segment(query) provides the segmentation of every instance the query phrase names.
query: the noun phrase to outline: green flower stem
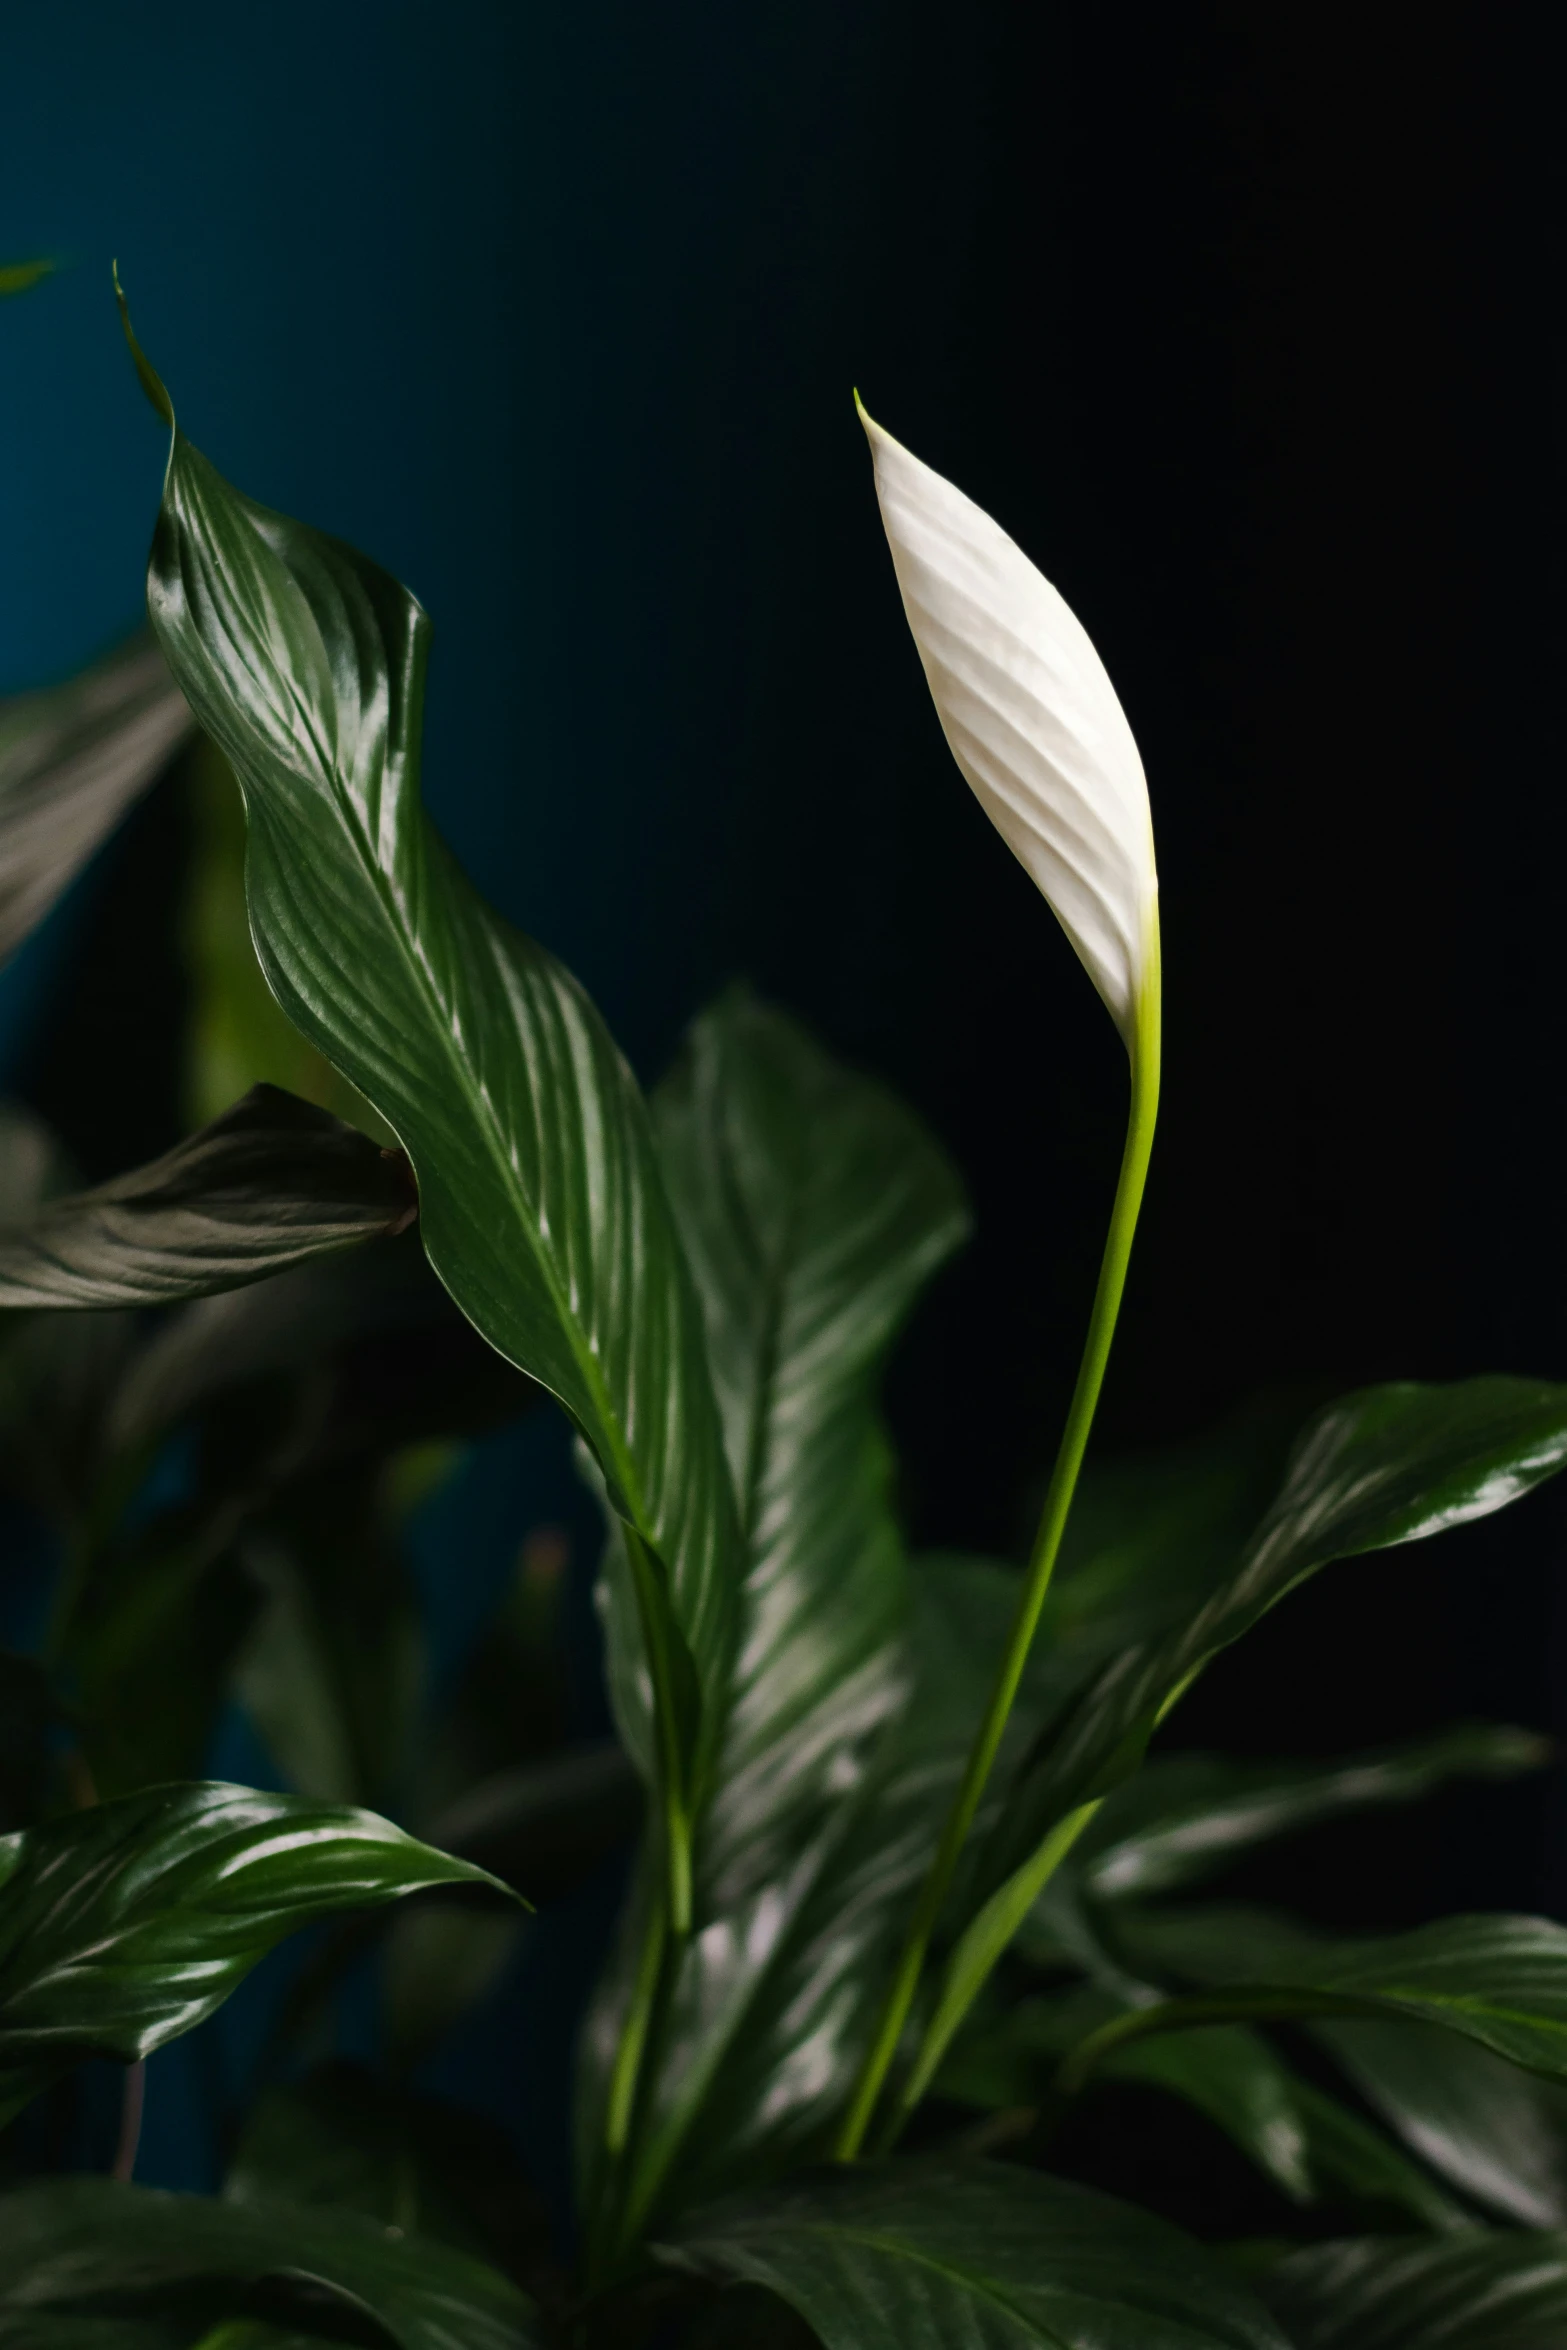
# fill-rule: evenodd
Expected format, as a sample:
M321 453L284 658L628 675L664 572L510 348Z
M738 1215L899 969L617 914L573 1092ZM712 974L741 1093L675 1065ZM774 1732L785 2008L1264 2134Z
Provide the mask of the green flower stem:
M660 1893L651 1902L630 2005L620 2035L609 2088L605 2132L606 2147L612 2158L621 2155L627 2146L638 2078L652 2018L668 1934L666 1901Z
M833 2152L841 2162L858 2158L906 2025L931 1939L957 1863L991 1774L1049 1589L1108 1363L1146 1179L1158 1107L1160 1064L1160 992L1158 944L1155 932L1131 1063L1131 1097L1125 1148L1081 1364L1018 1608L996 1682L911 1924L874 2040Z
M667 1890L659 1884L650 1895L631 1998L621 2028L607 2093L602 2160L589 2228L588 2267L595 2276L605 2273L616 2249L623 2180L643 2064L653 2028L671 1944Z

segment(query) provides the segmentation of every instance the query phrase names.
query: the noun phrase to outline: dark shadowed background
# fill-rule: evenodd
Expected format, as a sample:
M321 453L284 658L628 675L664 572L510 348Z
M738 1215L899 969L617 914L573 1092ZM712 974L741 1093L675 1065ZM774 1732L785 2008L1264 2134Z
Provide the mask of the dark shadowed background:
M849 392L992 511L1067 594L1099 644L1144 748L1162 862L1168 1034L1165 1118L1101 1435L1107 1449L1184 1436L1263 1391L1482 1369L1563 1375L1561 587L1556 437L1561 389L1561 150L1528 14L1432 5L1417 29L1290 8L800 0L788 7L279 2L265 11L66 2L7 23L0 258L52 251L70 266L1 321L0 688L60 675L134 622L163 449L119 345L108 280L113 253L189 433L243 489L357 542L407 579L436 618L426 785L437 819L488 892L577 969L647 1078L709 992L741 970L918 1103L971 1182L980 1238L922 1314L893 1385L921 1539L1016 1550L1073 1372L1118 1154L1125 1067L1098 1000L949 763L904 629ZM1560 1502L1550 1494L1447 1543L1327 1576L1216 1672L1182 1719L1192 1741L1332 1749L1472 1711L1549 1723L1561 1713ZM178 1128L182 800L157 796L0 986L4 1071L103 1173L159 1148ZM1393 1923L1429 1904L1567 1908L1563 1814L1516 1793L1458 1795L1406 1829L1399 1873L1323 1881L1346 1922ZM536 1448L489 1453L452 1507L432 1588L459 1618L473 1559L566 1505Z

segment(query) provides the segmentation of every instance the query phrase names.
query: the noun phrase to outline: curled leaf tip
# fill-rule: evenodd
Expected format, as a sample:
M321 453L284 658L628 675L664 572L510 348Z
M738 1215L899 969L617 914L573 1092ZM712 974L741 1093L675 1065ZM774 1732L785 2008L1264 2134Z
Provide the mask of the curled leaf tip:
M856 400L873 453L875 486L904 606L947 742L964 779L1051 906L1137 1062L1146 1032L1156 1026L1159 963L1156 866L1145 776L1131 730L1097 650L1066 602L992 518L871 419Z
M170 396L162 380L147 358L134 331L116 260L111 263L114 288L124 334L143 390L152 406L165 424L172 430L175 424L175 414Z

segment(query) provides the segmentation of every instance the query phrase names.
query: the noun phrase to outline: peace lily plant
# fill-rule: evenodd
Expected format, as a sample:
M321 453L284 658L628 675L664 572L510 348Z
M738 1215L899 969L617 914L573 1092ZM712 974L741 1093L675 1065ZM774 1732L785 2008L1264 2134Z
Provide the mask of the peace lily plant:
M1235 1762L1154 1739L1205 1666L1315 1571L1496 1511L1567 1462L1567 1388L1508 1377L1359 1391L1288 1427L1262 1416L1147 1463L1086 1458L1147 1173L1160 1083L1159 901L1147 792L1128 722L1082 625L1001 528L863 414L896 581L955 762L1070 938L1129 1056L1128 1135L1078 1380L1027 1563L907 1555L878 1395L884 1360L920 1291L968 1231L958 1174L911 1112L776 1010L735 991L697 1018L677 1064L646 1100L581 986L486 904L428 826L418 792L426 616L366 557L243 497L184 436L165 387L131 339L143 386L171 436L141 638L73 682L0 708L0 948L14 948L137 794L176 757L200 812L191 920L199 1095L218 1111L163 1158L82 1191L39 1121L15 1106L0 1125L0 1483L53 1562L50 1618L32 1650L0 1657L8 1724L0 1771L0 2098L10 2122L0 2216L0 2340L45 2350L303 2350L338 2341L430 2350L824 2344L831 2350L1037 2344L1081 2350L1555 2350L1567 2322L1567 1931L1544 1919L1472 1916L1358 1941L1201 1891L1204 1881L1299 1828L1546 1761L1531 1733L1474 1724L1345 1761ZM614 1739L584 1739L568 1695L558 1576L536 1544L454 1684L432 1684L403 1550L409 1512L454 1443L530 1409L563 1411L604 1514L599 1593ZM620 1914L578 2049L573 2209L549 2224L504 2132L421 2088L421 2068L499 1977L543 1909L630 1850ZM225 2141L222 2194L173 2196L133 2185L144 2059L212 2014L269 1948L317 1922ZM1221 2135L1256 2174L1257 2225L1237 2244L1219 2204L1202 2239L1074 2177L1073 2116L1108 2092L1136 2142L1160 2112L1200 2178ZM382 2017L375 2065L318 2061L337 1983L375 1952ZM263 1790L203 1779L216 1725L241 1715L275 1767ZM124 2067L117 2128L95 2153L78 2092L87 2057Z

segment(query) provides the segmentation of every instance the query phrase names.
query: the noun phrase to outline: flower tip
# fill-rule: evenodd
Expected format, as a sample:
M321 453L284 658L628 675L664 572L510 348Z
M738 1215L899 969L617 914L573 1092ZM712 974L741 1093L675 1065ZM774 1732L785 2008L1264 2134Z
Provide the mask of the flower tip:
M869 413L856 386L853 393L856 412L874 452L890 441L891 437L885 430Z
M1146 780L1128 721L1088 633L1058 593L993 518L873 421L857 401L873 454L876 492L905 610L944 733L959 770L1056 915L1136 1060L1156 987L1156 873Z

